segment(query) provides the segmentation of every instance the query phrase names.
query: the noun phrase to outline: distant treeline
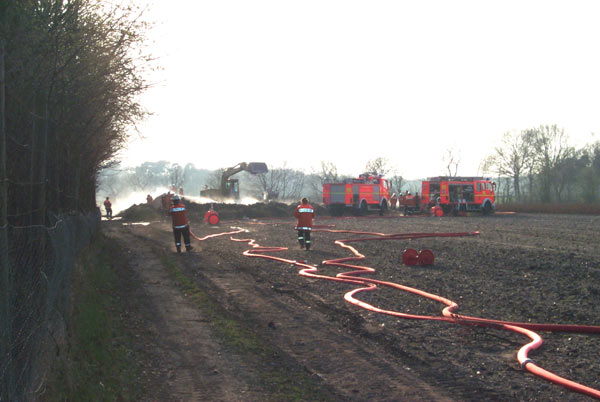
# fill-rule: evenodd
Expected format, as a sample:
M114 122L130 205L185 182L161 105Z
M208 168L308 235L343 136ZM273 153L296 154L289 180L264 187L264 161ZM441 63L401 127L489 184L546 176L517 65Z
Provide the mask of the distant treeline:
M568 137L564 130L553 124L552 126L542 126L517 132L510 132L505 134L500 145L495 148L494 153L483 161L482 170L487 173L495 175L498 185L497 193L499 202L554 203L600 203L600 141L579 149L568 145Z
M184 166L166 161L146 162L138 166L124 168L114 167L103 170L100 175L98 197L99 201L107 196L111 197L124 196L130 193L144 192L148 193L166 191L170 189L183 189L185 195L192 196L199 196L202 189L207 188L219 188L222 175L225 169L209 170L201 168L197 168L191 163ZM265 174L253 175L246 172L241 172L232 177L239 179L241 197L249 197L261 200L266 198L270 200L291 201L298 200L303 197L308 197L314 202L320 202L322 195L322 183L346 179L350 176L338 175L336 166L332 163L321 162L320 168L307 173L300 170L289 168L284 165L280 167L269 166L269 171ZM389 176L394 191L399 191L404 188L411 191L419 188L416 181L407 182L400 176L393 174ZM385 173L390 171L387 162L381 158L369 162L363 171L376 171Z
M493 177L497 185L497 203L573 203L592 204L600 202L600 142L577 149L568 145L566 133L556 126L541 126L518 133L507 133L503 136L502 143L494 149L494 153L483 160L480 171ZM195 167L192 163L182 166L165 161L143 163L139 166L125 169L107 169L102 172L100 183L101 196L106 196L158 189L183 188L186 195L198 196L203 188L219 188L223 169L212 171ZM319 169L306 172L286 167L269 167L269 173L254 176L245 172L238 173L241 196L262 199L266 193L272 200L294 200L307 195L315 202L320 202L323 183L347 179L351 176L339 175L335 163L322 161ZM407 180L397 173L399 169L385 158L375 158L356 172L375 172L385 175L391 182L391 192L421 192L421 180ZM456 176L460 172L459 159L451 157L447 172L439 172L443 175Z

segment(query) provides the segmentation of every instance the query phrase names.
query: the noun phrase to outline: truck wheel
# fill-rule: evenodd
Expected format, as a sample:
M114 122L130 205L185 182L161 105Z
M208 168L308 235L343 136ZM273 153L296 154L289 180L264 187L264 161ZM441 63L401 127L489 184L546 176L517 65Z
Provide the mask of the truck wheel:
M387 213L388 207L387 203L384 199L380 207L379 215L382 216L386 211Z
M492 208L490 203L488 202L486 202L483 208L483 215L490 215L492 212Z
M335 217L343 216L344 211L344 207L340 205L333 205L335 206L331 206L331 215Z
M363 200L360 205L359 210L359 215L366 215L368 210L368 208L367 204L365 200Z
M452 213L452 206L445 204L444 203L441 207L444 213L444 215L448 215Z

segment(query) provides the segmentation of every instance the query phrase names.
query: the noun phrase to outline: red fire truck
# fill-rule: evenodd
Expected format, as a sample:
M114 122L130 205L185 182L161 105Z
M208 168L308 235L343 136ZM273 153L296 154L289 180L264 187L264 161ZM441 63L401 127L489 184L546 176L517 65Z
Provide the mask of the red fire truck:
M349 179L341 182L327 183L323 184L323 204L330 209L332 215L337 216L343 215L345 210L351 209L355 214L360 215L367 213L370 210L378 210L380 215L388 209L389 201L389 182L381 175L374 173L365 173L354 179Z
M487 215L495 211L495 194L496 184L487 178L479 177L455 177L441 176L439 177L432 177L422 182L422 191L420 197L418 194L412 198L404 197L399 198L400 209L404 208L405 212L429 212L430 208L434 206L440 206L444 214L458 214L477 211ZM415 197L418 201L415 204Z

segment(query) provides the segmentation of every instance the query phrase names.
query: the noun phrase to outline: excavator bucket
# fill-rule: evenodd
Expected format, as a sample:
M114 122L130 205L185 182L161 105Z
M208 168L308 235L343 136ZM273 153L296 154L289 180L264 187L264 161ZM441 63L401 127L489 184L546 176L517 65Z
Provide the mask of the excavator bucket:
M262 162L249 162L246 170L250 173L253 174L267 173L268 169L266 163Z

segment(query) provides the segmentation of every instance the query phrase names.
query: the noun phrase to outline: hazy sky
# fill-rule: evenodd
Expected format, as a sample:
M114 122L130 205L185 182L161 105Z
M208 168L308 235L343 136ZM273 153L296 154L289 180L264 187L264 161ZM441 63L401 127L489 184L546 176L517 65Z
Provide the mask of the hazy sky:
M600 139L600 7L599 1L336 1L138 0L152 5L148 16L158 23L152 34L153 50L164 70L150 79L160 83L143 97L143 104L154 114L141 127L146 139L134 141L123 155L125 165L135 165L146 161L167 160L209 169L228 167L244 161L264 161L271 167L289 166L309 171L323 160L336 164L340 173L359 174L369 160L383 156L406 178L413 179L446 173L443 160L449 148L461 157L459 175L476 175L482 158L491 153L502 133L553 123L565 128L573 145L580 146Z

